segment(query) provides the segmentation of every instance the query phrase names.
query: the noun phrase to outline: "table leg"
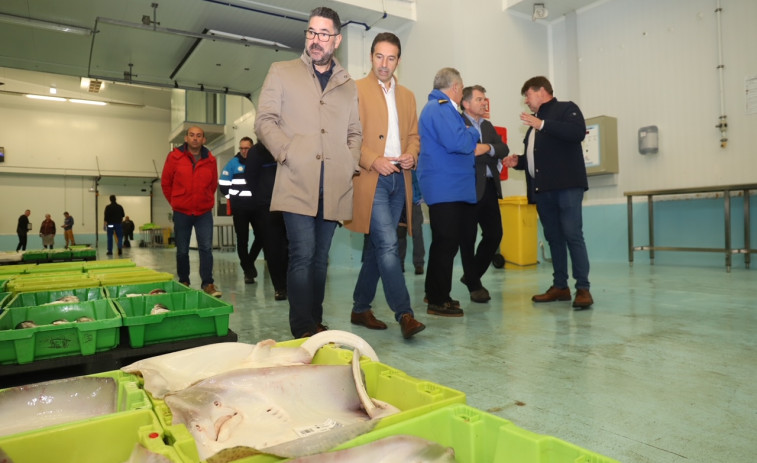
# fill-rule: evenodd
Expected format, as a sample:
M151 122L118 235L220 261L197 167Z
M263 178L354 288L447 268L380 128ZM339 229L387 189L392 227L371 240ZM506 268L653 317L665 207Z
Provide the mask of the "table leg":
M653 196L648 194L648 226L649 244L650 248L649 252L650 260L650 265L654 265L654 226L653 224L654 220L653 205Z
M750 194L749 190L743 190L744 206L744 239L745 259L745 268L749 269L750 267L751 256L750 233Z
M726 269L729 273L731 269L732 258L731 247L731 233L730 210L730 191L725 189L724 194L725 225L725 240L726 262Z

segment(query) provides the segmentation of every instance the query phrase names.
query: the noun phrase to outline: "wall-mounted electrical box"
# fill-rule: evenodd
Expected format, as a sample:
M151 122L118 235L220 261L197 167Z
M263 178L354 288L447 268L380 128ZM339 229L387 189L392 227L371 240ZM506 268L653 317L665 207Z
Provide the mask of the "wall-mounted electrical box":
M618 152L617 129L617 119L609 116L599 116L592 118L586 119L586 136L582 143L584 159L586 167L587 175L597 175L618 173Z
M647 126L639 129L638 134L639 153L643 155L648 154L657 154L659 145L658 130L658 126Z

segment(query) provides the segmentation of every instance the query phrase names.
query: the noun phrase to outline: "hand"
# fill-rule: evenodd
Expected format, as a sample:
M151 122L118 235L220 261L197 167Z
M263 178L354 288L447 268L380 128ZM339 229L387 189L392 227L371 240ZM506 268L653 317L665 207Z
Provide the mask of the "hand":
M531 114L529 114L525 113L521 113L520 120L526 125L532 127L536 129L541 129L542 120Z
M371 169L377 172L381 175L386 176L401 171L398 167L394 165L390 159L385 157L379 157L372 163Z
M511 154L513 155L506 156L502 161L503 166L510 168L513 168L517 166L519 156L516 154Z
M491 150L491 146L489 144L477 143L474 153L475 156L479 156L487 153Z
M404 153L397 159L400 163L400 167L403 169L411 169L415 167L415 159L413 155L406 153Z

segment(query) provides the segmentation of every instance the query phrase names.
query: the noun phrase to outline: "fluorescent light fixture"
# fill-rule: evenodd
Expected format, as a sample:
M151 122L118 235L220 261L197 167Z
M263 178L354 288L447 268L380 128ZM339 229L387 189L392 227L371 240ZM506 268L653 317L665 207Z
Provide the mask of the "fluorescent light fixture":
M88 100L76 99L69 99L70 102L80 104L96 105L100 106L104 106L108 103L101 101Z
M43 100L52 101L58 101L62 102L67 100L65 98L42 95L28 94L27 94L24 96L28 97L26 98Z
M227 32L215 30L208 30L206 34L211 35L222 37L227 39L236 40L242 44L247 43L265 45L288 49L292 47L276 42L252 37L244 36Z
M93 31L91 29L75 26L58 23L42 20L7 14L0 14L0 22L33 27L48 30L85 36L91 35Z
M57 94L57 88L55 87L50 87L50 94L54 95Z

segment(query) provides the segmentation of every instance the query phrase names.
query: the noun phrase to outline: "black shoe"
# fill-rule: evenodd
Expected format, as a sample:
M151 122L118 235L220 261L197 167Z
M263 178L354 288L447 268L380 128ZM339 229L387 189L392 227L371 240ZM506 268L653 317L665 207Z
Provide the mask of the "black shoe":
M447 301L452 307L459 308L461 307L460 302L459 300L450 299ZM423 300L423 302L428 304L429 302L428 298L426 295Z
M287 298L287 291L285 290L276 290L275 292L274 299L277 301L286 300Z
M250 273L246 273L244 276L244 282L247 284L253 284L257 281L255 281L255 276Z
M416 275L420 275L424 274L424 268L422 265L419 265L415 266L415 273Z
M470 291L470 297L471 301L479 303L483 303L488 302L491 298L489 293L487 289L482 286L482 287L474 291Z
M121 256L122 254L122 249L120 248L118 248L118 255Z
M111 252L107 252L106 255L111 256L114 254Z
M437 315L447 317L461 317L465 314L462 309L458 307L454 307L450 302L445 302L444 304L440 305L433 304L429 303L427 307L427 313L433 315Z

